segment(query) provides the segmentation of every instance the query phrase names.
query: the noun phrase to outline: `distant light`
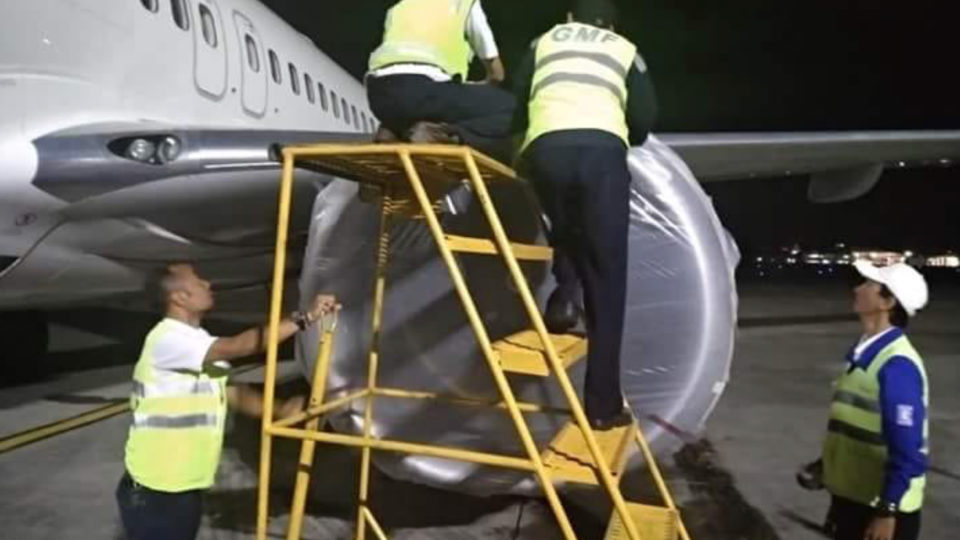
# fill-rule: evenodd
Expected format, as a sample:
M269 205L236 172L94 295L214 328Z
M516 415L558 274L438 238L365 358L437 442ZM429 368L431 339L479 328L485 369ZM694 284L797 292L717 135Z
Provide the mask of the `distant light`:
M906 166L906 163L904 161L900 161L896 164L901 168Z
M51 41L47 38L42 38L42 43L46 45L51 45Z
M951 164L951 160L944 158L942 159L940 159L939 162L942 165L947 165Z

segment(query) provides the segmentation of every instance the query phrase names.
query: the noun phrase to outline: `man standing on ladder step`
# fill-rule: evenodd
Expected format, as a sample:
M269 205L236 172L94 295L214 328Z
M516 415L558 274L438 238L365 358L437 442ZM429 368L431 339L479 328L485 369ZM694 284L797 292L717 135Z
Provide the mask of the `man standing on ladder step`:
M625 307L630 188L631 177L627 163L627 147L644 143L657 113L653 85L635 45L613 31L617 16L616 6L609 0L573 0L567 23L558 25L536 40L515 79L518 107L514 123L515 133L526 132L521 159L522 172L531 179L550 222L550 241L554 249L553 273L558 283L547 304L545 320L550 333L567 333L580 319L579 298L583 289L589 350L584 394L586 414L594 429L604 430L630 423L632 417L625 408L620 386L620 356Z
M370 107L382 124L376 140L384 142L398 139L414 142L464 143L500 160L510 162L510 126L515 104L512 94L496 86L504 80L504 69L492 31L479 0L401 0L387 12L383 42L370 56L368 72L365 79ZM473 54L481 59L486 70L486 79L481 83L466 83Z
M202 493L213 485L222 447L227 405L248 416L261 417L263 412L263 395L253 388L241 385L227 387L228 361L264 352L267 342L267 328L253 328L231 337L213 337L201 327L202 317L214 306L210 283L200 278L190 264L173 264L158 278L156 285L165 303L165 318L155 326L147 336L133 375L134 390L131 398L132 420L125 451L125 473L115 491L125 532L131 540L189 540L195 538L201 522ZM282 342L336 308L333 296L317 296L309 312L296 312L280 322L278 339ZM276 416L283 417L300 412L306 401L301 395L288 400L278 407Z

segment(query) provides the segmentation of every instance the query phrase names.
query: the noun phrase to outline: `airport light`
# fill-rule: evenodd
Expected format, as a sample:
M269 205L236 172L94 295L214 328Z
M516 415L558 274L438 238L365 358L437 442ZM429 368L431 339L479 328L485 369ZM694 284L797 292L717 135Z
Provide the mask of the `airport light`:
M944 255L934 256L927 259L926 266L932 267L953 268L960 268L960 256L950 254Z

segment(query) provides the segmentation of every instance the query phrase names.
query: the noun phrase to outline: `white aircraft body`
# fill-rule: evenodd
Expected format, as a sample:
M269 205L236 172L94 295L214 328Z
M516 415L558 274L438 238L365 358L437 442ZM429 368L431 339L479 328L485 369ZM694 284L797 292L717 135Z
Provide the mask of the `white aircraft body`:
M257 0L31 0L0 3L0 310L60 305L140 290L143 266L170 259L227 260L261 256L269 251L278 165L269 155L270 144L357 138L375 129L362 84ZM660 138L680 153L701 180L816 172L846 187L845 178L875 180L867 173L896 162L951 160L960 157L960 132L866 132L862 133L732 134L666 134ZM261 272L236 278L253 282L264 277ZM304 230L304 206L294 222Z
M362 84L257 0L6 0L0 3L0 311L10 313L0 325L5 354L42 351L46 340L44 321L23 312L82 303L108 304L141 297L144 273L173 260L200 261L218 288L266 284L271 270L279 167L271 152L276 144L368 140L378 124L370 113ZM904 131L900 132L665 134L658 139L674 150L701 181L810 173L810 197L825 201L855 197L869 190L887 166L949 165L960 157L960 131ZM316 172L300 171L296 190L291 247L304 252L314 200L332 179Z

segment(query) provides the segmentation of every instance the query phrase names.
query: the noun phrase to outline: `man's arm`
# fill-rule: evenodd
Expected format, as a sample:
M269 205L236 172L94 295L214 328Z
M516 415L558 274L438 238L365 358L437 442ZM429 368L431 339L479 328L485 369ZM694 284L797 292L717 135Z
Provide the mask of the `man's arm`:
M899 503L909 486L912 479L925 473L927 464L926 455L920 451L925 444L923 430L926 413L923 398L923 379L916 365L908 359L901 357L894 357L882 368L879 374L881 412L882 416L882 432L888 448L888 459L882 500L889 503Z
M486 77L484 82L492 84L499 84L503 82L505 78L505 70L502 61L498 56L491 59L482 59L485 69Z
M628 98L626 109L626 118L628 123L630 144L634 146L643 144L653 127L657 114L657 101L654 87L643 58L638 54L628 74L627 83Z
M261 391L249 385L243 384L229 385L226 390L226 395L230 409L252 418L262 418L264 406L264 397ZM285 400L279 400L273 412L274 420L286 418L303 411L307 402L307 397L298 395Z
M217 338L208 351L204 361L208 365L218 361L233 360L253 355L265 351L268 339L269 326L262 326L249 329L234 336ZM278 336L279 342L283 342L299 331L299 327L291 316L280 321Z
M203 363L208 366L217 361L237 359L263 352L267 347L269 327L264 326L249 329L235 336L217 338L208 350ZM325 314L333 311L337 305L333 296L320 295L316 298L313 305L309 311L303 315L305 324L311 324ZM278 333L279 342L284 342L301 329L298 323L292 316L281 320Z
M466 36L474 52L483 63L485 70L485 76L484 83L501 84L505 78L505 71L503 63L499 56L499 52L492 29L479 0L473 3L467 22Z

